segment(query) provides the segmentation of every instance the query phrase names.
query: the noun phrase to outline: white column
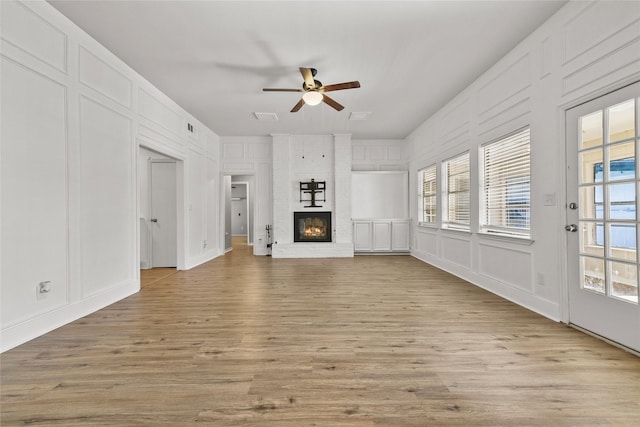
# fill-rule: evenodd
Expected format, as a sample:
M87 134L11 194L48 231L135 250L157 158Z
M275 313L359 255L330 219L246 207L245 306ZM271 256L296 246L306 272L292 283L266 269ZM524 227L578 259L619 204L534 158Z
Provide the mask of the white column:
M351 134L334 134L335 190L335 228L336 232L335 236L337 244L353 244L351 213L351 181L352 151Z
M272 134L273 140L272 145L273 201L273 235L272 239L273 243L286 244L293 242L292 231L293 215L291 207L290 162L290 134ZM275 244L272 250L276 251Z

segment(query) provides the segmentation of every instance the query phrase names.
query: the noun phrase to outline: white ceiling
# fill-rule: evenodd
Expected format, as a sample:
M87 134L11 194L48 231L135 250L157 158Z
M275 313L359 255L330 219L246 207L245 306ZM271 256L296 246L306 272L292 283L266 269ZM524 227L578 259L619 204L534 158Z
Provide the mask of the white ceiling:
M386 139L403 138L467 86L560 8L565 1L239 1L68 1L48 0L59 10L148 80L219 135L267 135L273 133L317 134L352 133L354 139ZM332 92L330 96L346 107L340 113L325 104L313 107L306 105L297 113L289 113L301 94L290 92L261 92L264 87L300 88L302 83L299 66L317 68L317 77L324 85L359 80L362 88ZM280 118L277 122L257 121L253 112L274 112ZM348 121L349 113L354 112L372 112L369 121Z

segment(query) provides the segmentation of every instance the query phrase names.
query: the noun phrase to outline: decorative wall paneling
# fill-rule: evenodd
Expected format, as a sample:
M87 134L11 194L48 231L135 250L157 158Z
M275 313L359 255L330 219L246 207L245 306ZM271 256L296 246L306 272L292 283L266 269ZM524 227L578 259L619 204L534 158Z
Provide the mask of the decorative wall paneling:
M352 170L357 171L401 170L407 170L408 166L407 164L406 145L404 140L352 140Z
M107 63L80 45L79 52L79 81L89 87L119 103L126 108L131 109L132 105L132 81Z
M532 264L532 254L528 251L516 250L512 248L507 248L484 243L479 243L477 247L479 259L479 273L490 279L498 281L508 285L514 286L526 292L532 292L532 274L531 270Z
M461 97L457 102L453 103L447 110L443 111L442 119L438 124L438 145L442 147L447 147L450 149L460 146L468 142L470 129L469 128L470 124L468 118L470 114L470 108L469 99L465 97Z
M110 287L136 281L137 276L136 231L137 224L136 205L136 167L135 163L137 147L132 143L132 119L106 107L98 102L81 96L79 104L80 154L80 186L79 201L81 209L80 222L80 239L82 298L101 292Z
M1 2L2 130L2 284L2 347L3 351L106 306L139 290L139 256L138 238L140 230L137 195L138 143L183 161L185 169L182 173L191 179L181 181L189 204L199 211L191 217L184 213L184 245L179 250L179 262L187 268L219 255L221 250L215 244L203 249L203 240L217 242L217 228L208 226L218 222L218 194L207 187L207 176L219 175L219 170L207 171L206 166L218 168L219 138L67 19L46 2L23 2L9 0ZM48 281L50 292L37 293L38 283ZM187 135L186 122L193 124L198 131Z
M463 232L445 231L440 237L440 257L445 261L456 265L467 270L471 270L471 243L468 237Z
M563 62L560 67L563 101L567 103L591 93L598 93L620 85L620 82L630 82L637 79L637 75L640 71L640 61L638 53L640 49L640 4L636 2L609 2L608 1L575 4L576 13L564 17L561 28L562 36L557 44L561 45Z
M212 251L217 253L219 251L218 244L218 236L222 234L219 228L219 207L221 198L219 194L220 171L219 162L219 147L217 139L209 133L205 133L204 139L206 164L205 168L206 174L206 182L205 197L206 201L205 214L205 222L204 253Z
M426 227L419 227L416 231L414 237L414 241L410 247L418 253L423 253L432 257L437 257L438 252L437 248L438 240L436 235L438 231L436 228Z
M414 226L412 254L422 260L437 266L550 318L558 320L564 319L564 248L563 244L564 208L564 109L640 79L640 2L570 2L438 112L428 119L407 138L408 156L410 164L410 194L419 194L416 177L419 169L435 163L439 165L449 156L469 150L472 158L471 185L471 234L455 234L439 229L439 221L434 227ZM526 125L531 126L531 223L533 244L508 240L489 240L477 234L479 203L474 193L478 186L477 152L481 145ZM418 197L410 197L410 210L415 220L418 210ZM546 195L556 199L556 203L544 204Z
M2 37L3 43L8 43L28 54L34 59L55 69L65 74L67 73L67 34L40 14L24 4L16 1L3 2L2 17Z
M48 77L3 56L1 60L2 114L1 139L2 143L1 192L2 198L1 209L2 226L0 232L2 236L1 291L2 295L0 311L2 328L8 328L63 306L69 301L69 277L67 261L69 212L68 207L68 166L67 161L68 141L66 131L67 113L66 102L67 92L65 86ZM36 286L43 281L49 281L54 292L42 295L36 294ZM37 198L30 195L42 195Z
M163 102L152 95L143 89L139 89L138 94L138 112L141 117L150 121L164 130L169 132L178 138L176 139L184 144L184 140L179 137L184 136L184 121L179 112L168 106Z

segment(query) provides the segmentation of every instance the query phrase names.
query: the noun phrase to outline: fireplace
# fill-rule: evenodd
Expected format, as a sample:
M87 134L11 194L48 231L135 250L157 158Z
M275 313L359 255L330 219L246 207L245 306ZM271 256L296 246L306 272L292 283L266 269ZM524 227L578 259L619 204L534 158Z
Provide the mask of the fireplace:
M294 212L294 242L332 242L331 212Z

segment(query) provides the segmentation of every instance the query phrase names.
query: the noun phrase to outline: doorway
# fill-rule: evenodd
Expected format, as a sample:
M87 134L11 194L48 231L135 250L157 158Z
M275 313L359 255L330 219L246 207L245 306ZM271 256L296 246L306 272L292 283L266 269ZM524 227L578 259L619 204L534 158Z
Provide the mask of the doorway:
M235 246L239 244L248 244L249 218L249 195L248 182L240 182L232 181L231 186L231 224L232 246Z
M181 230L184 219L179 207L183 204L182 178L183 172L183 165L181 161L140 145L139 149L138 162L138 184L139 236L139 246L140 268L144 275L155 275L149 269L169 268L175 270L184 268L184 257L180 255L184 242L184 234Z
M639 264L637 246L639 229L637 196L640 182L638 174L638 150L640 142L639 121L640 82L566 111L567 139L567 239L569 322L579 327L636 351L640 351L640 307L638 298Z
M247 249L253 251L254 232L255 180L253 175L224 175L223 183L224 205L223 213L224 221L222 222L225 230L224 237L225 253L238 248Z

